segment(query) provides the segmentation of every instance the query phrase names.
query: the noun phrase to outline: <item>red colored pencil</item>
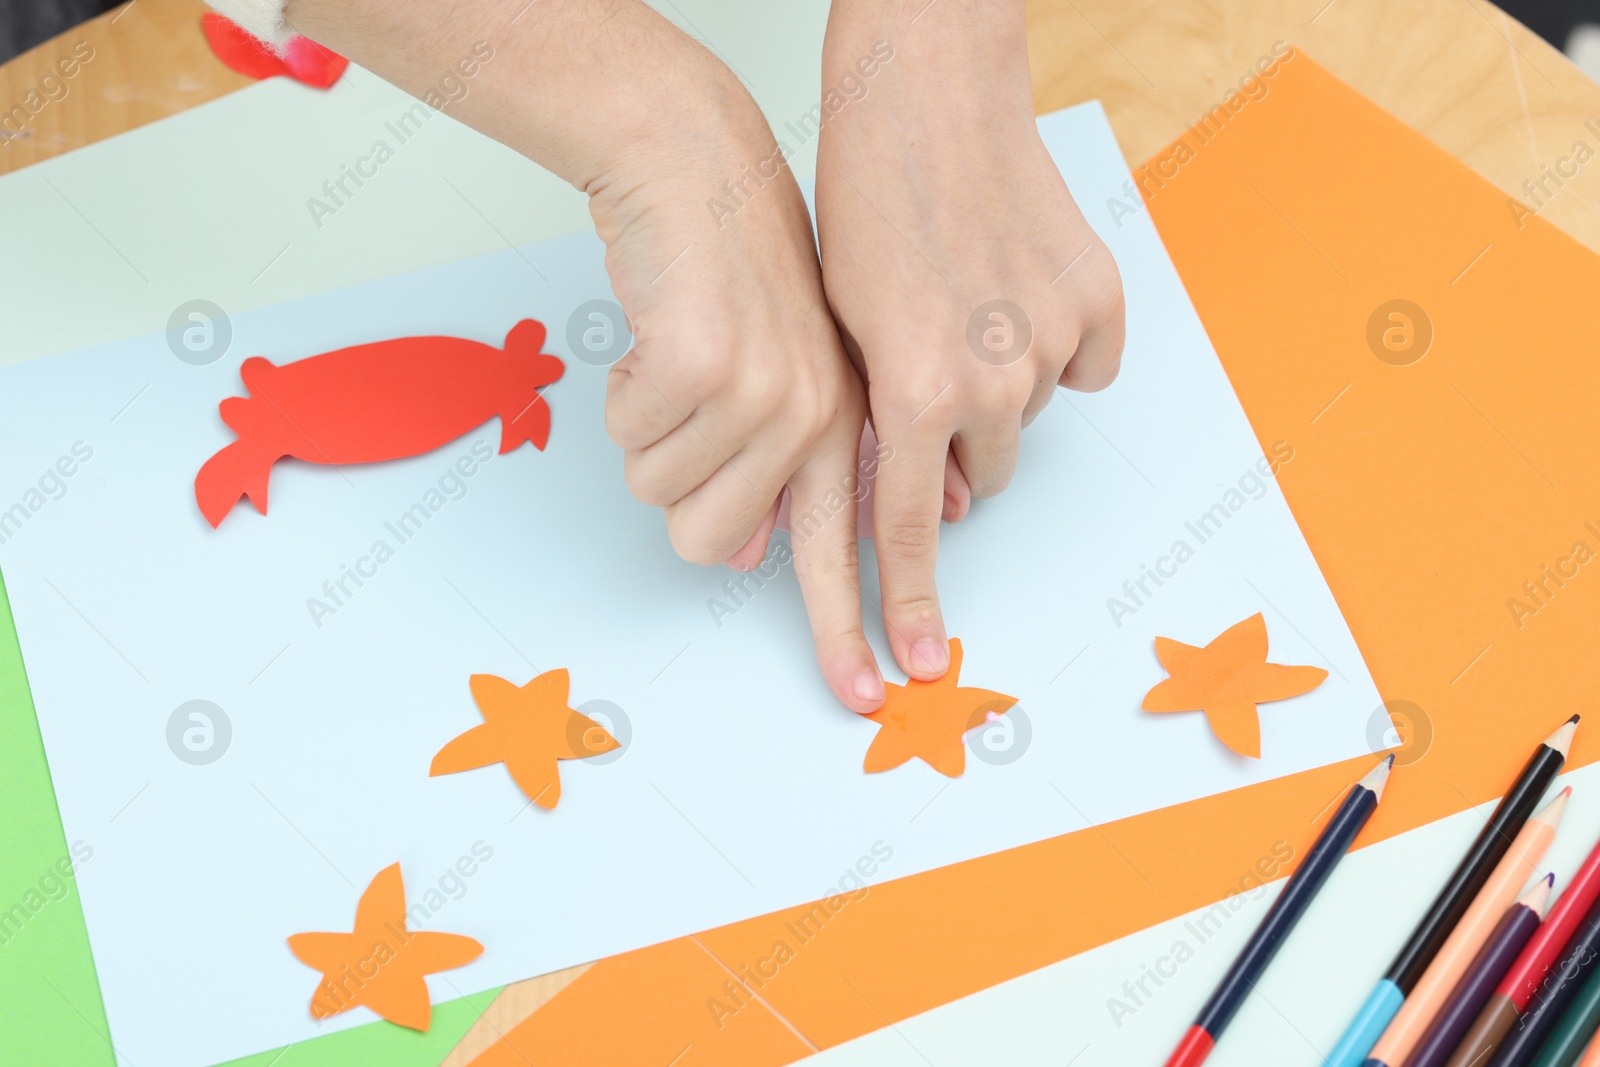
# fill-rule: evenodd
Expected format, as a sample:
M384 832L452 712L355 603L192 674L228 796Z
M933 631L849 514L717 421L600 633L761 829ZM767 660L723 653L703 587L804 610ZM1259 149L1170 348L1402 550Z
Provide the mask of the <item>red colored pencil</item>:
M1597 843L1551 909L1547 918L1495 991L1510 996L1519 1009L1525 1007L1538 988L1545 974L1574 934L1583 916L1600 896L1600 842Z

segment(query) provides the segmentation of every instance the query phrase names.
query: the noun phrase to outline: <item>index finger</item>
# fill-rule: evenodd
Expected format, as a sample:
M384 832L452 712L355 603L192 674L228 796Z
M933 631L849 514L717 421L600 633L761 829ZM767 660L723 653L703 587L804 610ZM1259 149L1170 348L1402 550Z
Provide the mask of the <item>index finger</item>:
M862 627L857 506L866 489L856 462L859 431L853 438L833 441L798 470L789 482L791 497L789 525L796 572L811 625L818 663L831 690L844 705L861 714L880 708L886 696L883 679Z
M882 609L890 645L901 668L913 678L932 680L943 676L949 665L948 644L937 593L935 577L940 519L943 508L949 435L931 429L923 430L908 423L895 428L881 421L875 426L888 454L879 469L875 488L874 537L879 566Z

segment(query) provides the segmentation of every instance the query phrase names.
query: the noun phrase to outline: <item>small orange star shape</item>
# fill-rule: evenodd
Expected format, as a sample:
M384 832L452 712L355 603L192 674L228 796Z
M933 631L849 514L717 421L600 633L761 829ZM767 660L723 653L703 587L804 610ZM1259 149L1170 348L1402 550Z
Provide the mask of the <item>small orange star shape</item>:
M324 974L310 1003L311 1016L320 1020L364 1005L388 1021L426 1032L431 1022L431 1005L425 975L463 966L483 953L483 945L468 936L406 930L406 905L399 863L379 871L360 898L353 933L301 933L287 938L291 951L299 960Z
M1202 648L1159 636L1155 639L1156 654L1170 677L1151 688L1144 698L1142 709L1153 712L1203 711L1215 735L1228 747L1243 756L1260 756L1260 734L1257 704L1295 697L1318 687L1329 672L1319 667L1267 664L1268 638L1263 616L1258 613L1228 629Z
M486 722L454 738L435 755L430 768L430 777L454 773L504 762L517 785L535 803L548 810L555 807L561 795L558 760L585 758L616 750L622 746L598 723L568 706L570 680L565 668L542 673L521 687L493 675L473 675L470 680L472 694Z
M964 735L987 720L989 713L1002 714L1017 703L1016 698L984 689L958 686L963 656L960 640L950 639L950 670L941 678L930 683L913 679L904 685L886 683L886 701L880 709L864 716L881 726L865 755L864 770L869 773L893 769L918 756L940 773L953 778L964 773L966 758Z

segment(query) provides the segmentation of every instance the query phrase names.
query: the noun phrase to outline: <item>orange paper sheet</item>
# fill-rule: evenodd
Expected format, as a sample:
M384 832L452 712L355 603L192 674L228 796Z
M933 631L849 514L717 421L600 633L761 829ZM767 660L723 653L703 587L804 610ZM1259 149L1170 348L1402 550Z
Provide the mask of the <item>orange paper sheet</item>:
M565 1003L553 1013L541 1009L473 1061L473 1067L529 1067L530 1064L659 1064L673 1067L755 1067L792 1062L812 1051L759 1001L714 1020L703 1002L726 999L733 977L702 947L685 937L626 954L627 967L593 967L556 998ZM588 980L594 970L605 968L595 980Z
M1594 649L1600 646L1600 539L1600 452L1596 447L1600 384L1589 312L1600 286L1600 259L1537 217L1512 211L1505 195L1297 52L1281 65L1269 95L1223 117L1224 133L1161 152L1135 179L1261 442L1291 441L1297 458L1278 477L1384 697L1413 704L1432 748L1400 769L1358 844L1385 838L1499 796L1533 747L1566 715L1592 702ZM882 885L840 913L760 991L763 1000L817 1046L828 1047L1235 893L1280 840L1302 855L1326 806L1370 761L1365 758L1245 788ZM587 1044L541 1044L552 1062L671 1062L676 1036L612 1027L618 997L656 997L680 979L663 970L659 948L603 960L513 1034L587 1034ZM794 914L780 913L706 932L696 939L733 967L766 956ZM1429 347L1413 362L1422 324L1410 311L1412 337L1389 333L1400 300L1425 314ZM1600 735L1580 733L1567 766L1583 766L1600 756ZM801 1053L770 1047L741 1061L749 1067L793 1062Z

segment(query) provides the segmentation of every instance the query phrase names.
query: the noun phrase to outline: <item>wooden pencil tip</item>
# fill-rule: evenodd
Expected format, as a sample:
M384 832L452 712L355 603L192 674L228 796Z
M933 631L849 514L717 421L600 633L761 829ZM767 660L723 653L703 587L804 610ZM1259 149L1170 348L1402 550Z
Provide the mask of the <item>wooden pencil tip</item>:
M1394 761L1394 755L1392 752L1370 770L1357 784L1373 792L1377 800L1381 800L1382 795Z
M1551 872L1539 879L1529 891L1521 897L1518 903L1530 909L1537 915L1542 918L1550 897L1555 873Z
M1560 791L1534 818L1547 824L1554 828L1558 826L1564 814L1572 791L1571 787L1567 786Z
M1558 728L1544 743L1548 747L1558 752L1565 758L1569 751L1580 717L1575 714Z

